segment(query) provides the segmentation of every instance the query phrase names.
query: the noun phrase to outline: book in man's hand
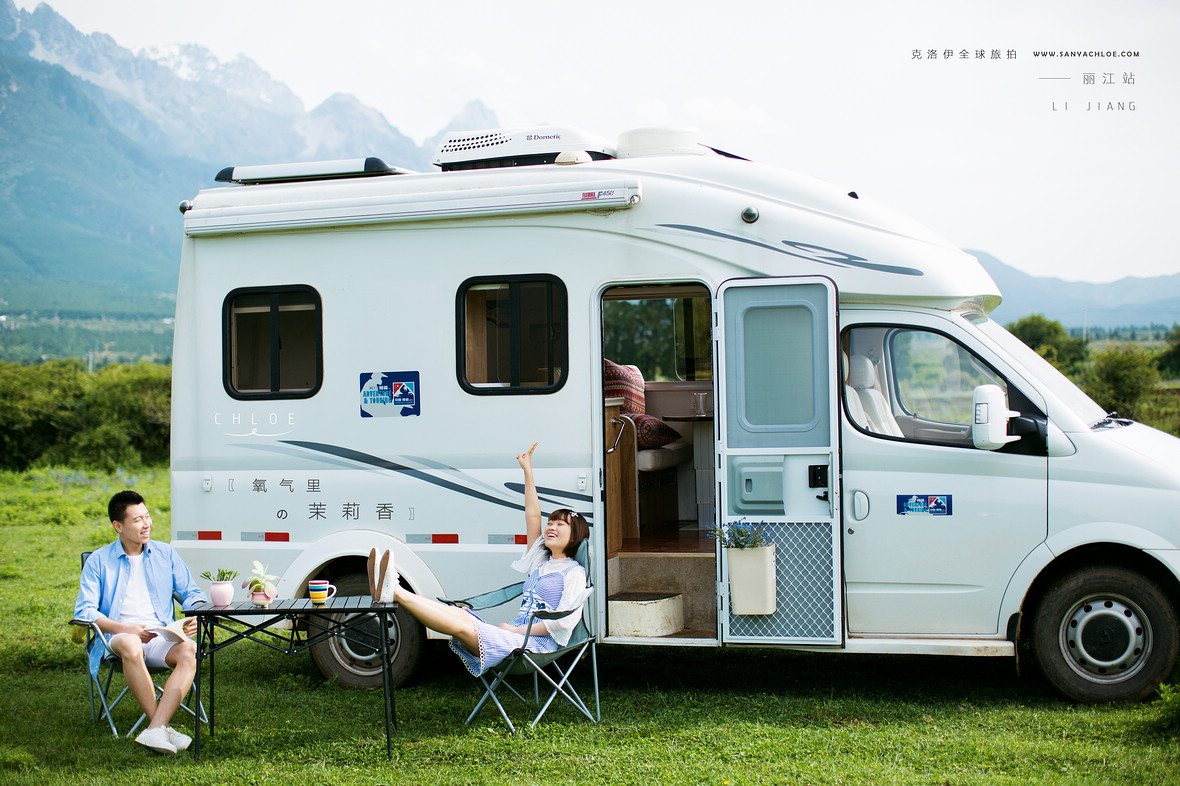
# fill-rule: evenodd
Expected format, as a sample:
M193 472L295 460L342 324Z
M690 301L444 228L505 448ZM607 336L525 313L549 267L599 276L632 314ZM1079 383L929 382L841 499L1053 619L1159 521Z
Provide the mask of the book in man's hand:
M149 626L144 629L147 631L153 633L175 643L178 643L191 640L191 638L183 629L185 618L175 620L166 626Z

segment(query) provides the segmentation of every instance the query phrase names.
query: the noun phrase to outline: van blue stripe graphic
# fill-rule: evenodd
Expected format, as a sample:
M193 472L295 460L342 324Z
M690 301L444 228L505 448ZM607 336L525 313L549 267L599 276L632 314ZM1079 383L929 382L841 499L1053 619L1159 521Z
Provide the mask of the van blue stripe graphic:
M793 249L793 251L750 238L696 226L675 224L658 224L659 227L686 231L724 239L736 241L804 260L839 267L855 267L879 272L912 276L924 276L923 271L914 268L870 262L864 258L836 250L797 241L783 240L783 244Z
M406 475L443 488L518 511L524 511L523 503L509 501L438 476L382 458L344 447L322 443L292 440L279 440L284 444L315 451L351 461ZM538 493L541 498L562 508L570 505L552 497L588 502L592 502L592 497L547 487L538 487ZM523 484L507 483L505 487L514 492L523 494ZM579 511L592 526L593 515L588 510ZM440 469L453 470L453 468L438 464Z
M291 440L282 440L283 443L335 456L382 469L406 475L431 484L488 502L515 510L524 511L524 503L515 503L489 495L411 467L399 464L392 461L340 446L330 445L322 443Z

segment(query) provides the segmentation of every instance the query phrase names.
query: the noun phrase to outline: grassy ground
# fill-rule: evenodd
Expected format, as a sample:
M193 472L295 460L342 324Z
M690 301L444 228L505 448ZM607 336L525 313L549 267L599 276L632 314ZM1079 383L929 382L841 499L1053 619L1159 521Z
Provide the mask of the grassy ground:
M604 721L592 725L568 709L552 710L544 723L513 736L487 711L469 728L461 723L477 697L476 685L446 648L433 645L417 678L396 693L398 722L393 761L386 759L380 691L347 691L325 681L307 656L286 657L252 644L237 645L219 657L216 736L203 747L202 761L153 755L90 720L81 648L71 643L67 624L76 590L79 552L112 539L102 511L112 490L134 483L152 505L158 538L168 538L167 473L158 469L134 478L97 476L71 471L0 475L0 524L4 535L0 561L0 783L361 783L761 783L1180 783L1180 743L1159 704L1080 706L1063 701L1036 677L1016 678L1012 661L921 657L865 657L748 649L599 648ZM126 729L139 712L128 705L115 718ZM190 719L176 724L191 732Z

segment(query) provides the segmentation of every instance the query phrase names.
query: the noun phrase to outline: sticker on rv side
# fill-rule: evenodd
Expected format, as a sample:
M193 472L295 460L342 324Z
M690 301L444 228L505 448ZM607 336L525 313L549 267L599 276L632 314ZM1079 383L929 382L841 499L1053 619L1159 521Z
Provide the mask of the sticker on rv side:
M896 495L897 515L915 515L948 516L952 515L952 495L945 495L914 494L916 495Z
M361 418L421 415L419 374L416 370L407 372L368 372L360 374L360 414Z

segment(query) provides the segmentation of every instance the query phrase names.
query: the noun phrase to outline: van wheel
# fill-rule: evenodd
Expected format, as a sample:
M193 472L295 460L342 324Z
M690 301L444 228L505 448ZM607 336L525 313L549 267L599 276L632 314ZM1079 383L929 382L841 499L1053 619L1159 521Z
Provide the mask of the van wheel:
M380 651L376 648L381 638L380 621L376 615L369 614L367 621L354 630L360 632L353 638L334 636L311 647L312 658L323 674L343 686L361 688L380 688L382 684ZM389 627L384 633L384 639L387 643L392 685L396 688L409 678L417 666L422 654L424 642L424 628L400 606L389 618ZM369 595L367 577L350 573L336 581L338 595ZM352 614L333 615L338 620L348 619Z
M1178 651L1177 615L1172 605L1156 583L1135 572L1121 567L1104 566L1080 569L1059 579L1043 597L1034 616L1032 642L1037 661L1048 680L1069 698L1081 702L1137 701L1150 697L1176 666Z

